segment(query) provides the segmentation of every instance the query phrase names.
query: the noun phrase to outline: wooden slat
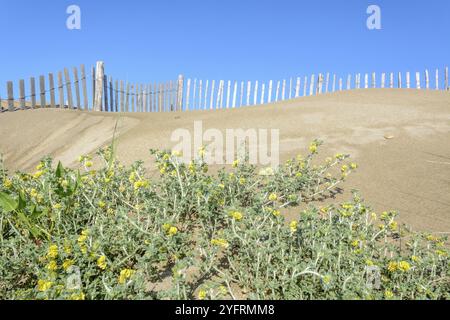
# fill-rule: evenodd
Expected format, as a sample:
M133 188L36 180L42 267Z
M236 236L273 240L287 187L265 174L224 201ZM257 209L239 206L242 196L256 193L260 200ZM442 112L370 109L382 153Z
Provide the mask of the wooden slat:
M80 66L81 74L82 91L83 95L83 108L84 110L88 110L89 109L89 105L87 89L87 82L85 69L85 65L83 64Z
M421 89L421 85L420 72L416 72L416 89Z
M15 108L14 103L14 94L13 83L12 81L8 81L7 83L7 87L8 105L8 110L10 111L14 111Z
M399 88L401 89L403 85L402 80L403 80L402 77L402 73L400 72L398 72L398 88Z
M199 80L199 102L197 107L199 108L197 109L202 109L202 105L203 93L203 80Z
M254 97L253 101L254 99L253 105L257 105L258 103L257 99L258 97L259 82L257 81L255 82L254 93Z
M115 82L115 110L116 112L120 112L119 107L120 102L119 99L119 82L117 79Z
M439 90L439 69L436 69L435 78L435 89L438 90Z
M125 105L124 112L130 112L129 99L130 101L130 85L127 81L126 88L125 101Z
M406 85L407 89L410 89L411 85L410 79L411 80L410 76L410 72L407 72L406 75Z
M429 90L430 88L429 74L428 70L425 70L425 77L426 89Z
M177 93L177 105L176 110L179 111L183 111L183 104L184 86L184 76L179 74L177 88L178 86Z
M269 81L268 96L268 103L270 104L272 101L273 84L273 80L271 80Z
M130 91L131 100L130 103L130 108L129 112L135 112L135 90L134 92L135 85L133 84L131 84Z
M332 90L333 94L336 90L336 74L333 74L333 79Z
M65 108L64 93L63 76L62 71L58 72L58 92L59 104L59 108Z
M104 107L102 111L107 112L111 111L110 110L109 101L108 84L108 80L107 75L104 75L103 82L103 93L104 103Z
M390 87L391 89L394 88L394 73L391 72L390 75Z
M247 85L246 100L246 105L249 106L250 104L251 87L251 81L247 81Z
M190 107L190 93L191 83L191 79L189 79L191 78L187 79L186 92L186 110L189 111Z
M343 89L343 80L340 76L339 81L339 91L342 91Z
M81 102L80 93L79 82L78 71L76 67L73 67L74 81L75 92L76 100L76 108L81 109Z
M450 87L449 89L449 74L448 67L446 67L445 70L445 85L444 90L449 91Z
M114 93L113 79L111 76L109 79L109 83L110 101L110 111L112 112L116 112L115 108Z
M210 110L213 110L214 104L214 98L215 84L215 80L213 80L212 83L211 88L210 105Z
M372 74L372 88L376 88L376 74L374 71Z
M219 109L220 107L221 94L222 84L222 80L220 80L219 83L217 91L216 103L215 105L216 107L214 108Z
M208 109L207 108L207 101L209 89L209 80L207 80L205 84L204 102L203 109L204 110Z
M35 79L36 78L32 77L30 79L30 88L31 102L31 106L33 109L36 108L36 90Z
M71 81L69 71L66 67L64 70L65 80L66 89L68 102L68 107L69 109L73 109L73 103L72 92ZM96 89L97 91L101 91L97 88Z
M24 109L26 108L25 97L25 82L22 78L19 82L19 95L20 105L20 109Z
M369 80L368 76L369 77L367 73L365 74L364 83L364 89L368 89L369 87Z
M232 107L233 109L236 108L237 99L237 95L238 85L237 81L234 82L234 87L233 98Z
M92 109L95 110L95 106L96 90L96 68L94 67L91 68L92 87Z
M330 74L331 73L327 72L326 77L326 84L325 93L328 93L329 89L329 86Z
M282 89L281 100L284 101L286 96L286 81L284 78L282 84Z
M227 85L227 93L226 108L229 109L230 107L231 91L231 82L232 81L228 80Z
M385 88L386 80L386 74L384 73L382 73L381 78L381 88L383 89Z
M56 103L55 100L55 93L54 78L53 73L49 73L48 77L49 77L50 96L50 106L51 108L55 108Z
M104 85L104 64L101 60L96 63L95 74L95 84L94 107L94 111L100 112L106 110L103 105Z
M45 83L45 78L44 76L40 76L40 82L39 80L40 86L40 107L42 108L46 108L46 100Z
M300 94L301 81L300 77L297 77L297 79L295 91L295 98L298 98Z

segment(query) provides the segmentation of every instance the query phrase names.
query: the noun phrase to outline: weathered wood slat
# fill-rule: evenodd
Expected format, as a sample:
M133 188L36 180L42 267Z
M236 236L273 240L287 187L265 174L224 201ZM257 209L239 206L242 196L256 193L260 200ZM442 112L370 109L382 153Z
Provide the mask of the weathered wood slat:
M40 90L40 106L41 108L45 108L47 107L46 102L45 82L45 78L44 76L40 76L39 78Z
M83 63L80 67L81 75L82 90L83 96L83 108L84 110L88 110L89 109L89 105L87 87L87 82L86 75L85 66Z
M298 98L300 94L300 91L301 81L300 77L297 77L297 79L295 91L295 98Z
M232 107L233 109L236 108L237 98L238 82L236 81L235 80L234 85L233 98Z
M36 108L36 82L34 77L31 77L30 80L30 88L31 102L31 106L33 109Z
M26 108L25 97L25 82L22 78L19 82L19 93L20 105L20 109L22 109L22 110Z
M411 87L411 83L410 72L406 72L406 85L407 89L410 89Z
M125 91L124 82L122 79L120 82L120 112L125 112L125 94L124 89Z
M203 93L203 80L199 80L199 98L198 109L202 109L202 105Z
M213 110L214 108L214 100L215 94L214 96L215 90L215 80L212 80L211 90L210 101L210 110Z
M186 111L189 111L190 107L190 91L191 83L191 79L189 79L187 80L186 93Z
M258 103L258 98L259 82L257 81L255 82L254 93L254 100L253 105L257 105Z
M261 97L260 103L262 106L265 102L265 94L266 84L264 83L262 84Z
M417 89L421 89L421 83L420 76L420 72L416 72L416 87Z
M276 93L275 98L275 102L278 102L279 100L280 87L281 85L280 81L277 81Z
M125 110L123 111L127 112L130 112L130 83L127 82L126 87L125 104Z
M227 85L227 93L226 104L226 108L229 109L230 107L231 91L231 82L232 81L228 80Z
M120 104L119 99L119 82L117 79L115 82L115 110L116 112L120 112L119 105Z
M430 88L429 74L428 70L425 70L425 81L426 89L429 90Z
M104 63L100 61L98 62L97 62L95 70L96 70L95 77L95 92L94 111L96 111L101 112L103 109L102 104L103 106L103 97L104 83L103 85L104 79Z
M179 75L178 79L178 83L177 100L177 105L176 110L178 111L182 111L183 109L183 91L184 79L183 75Z
M286 96L286 81L284 78L282 84L282 89L281 100L284 101Z
M244 81L241 82L240 95L240 103L239 107L242 107L243 106L244 92Z
M59 104L59 108L65 108L64 92L63 75L61 71L59 71L58 74L58 92Z
M312 96L314 92L314 85L315 83L314 78L315 80L315 76L314 74L311 76L310 87L309 95Z
M246 101L246 105L248 106L250 105L250 101L251 87L251 81L248 81L247 84L247 88L246 97L247 97Z
M76 108L81 109L81 102L80 93L79 82L78 71L76 67L73 67L74 81L75 92L76 100Z
M53 73L49 73L48 77L49 77L50 96L50 106L51 108L55 108L56 103L55 100L55 91L54 78Z
M272 98L273 84L273 80L271 80L269 81L268 96L268 103L270 104L272 102Z
M15 108L14 103L14 92L13 83L12 81L8 81L7 83L7 87L8 105L8 110L10 111L14 111Z

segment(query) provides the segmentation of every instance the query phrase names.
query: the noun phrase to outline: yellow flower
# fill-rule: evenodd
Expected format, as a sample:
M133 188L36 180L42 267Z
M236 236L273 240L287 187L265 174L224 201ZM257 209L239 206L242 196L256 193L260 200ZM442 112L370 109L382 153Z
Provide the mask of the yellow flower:
M168 231L170 229L171 225L167 223L164 223L162 227L164 231Z
M403 272L408 272L411 268L410 264L409 263L405 261L402 261L398 263L398 269Z
M81 232L81 234L78 239L79 244L81 244L85 242L86 241L89 234L89 231L85 230Z
M44 173L44 171L38 171L34 173L33 178L35 179L39 179Z
M366 265L369 266L374 266L374 264L372 260L368 259L367 261L366 259Z
M351 246L355 248L359 247L360 242L358 240L354 240L353 242L352 240Z
M67 271L73 264L74 266L74 261L72 260L66 260L62 263L64 264L62 265L64 270Z
M101 270L105 270L107 266L106 259L107 258L103 255L99 257L97 261L97 265Z
M99 208L103 209L104 208L106 207L106 203L103 201L99 201L98 204Z
M314 154L317 152L317 148L318 148L316 143L313 142L313 144L312 142L309 148L310 152Z
M64 245L64 252L68 255L70 255L72 253L72 249L70 243L66 242Z
M350 166L351 169L354 170L358 168L358 165L354 163L351 163Z
M235 160L232 165L233 168L237 168L239 165L239 160Z
M50 289L53 284L52 282L44 280L38 280L38 291L43 292L44 292Z
M278 210L273 210L272 213L275 217L277 217L281 215L281 212Z
M394 232L395 231L397 231L398 227L398 223L394 221L390 223L389 226L390 230Z
M120 273L118 281L119 284L125 284L127 280L131 278L135 272L134 270L130 269L123 269Z
M446 257L448 255L447 252L446 252L442 250L436 250L435 253L440 257Z
M385 294L385 298L388 299L392 299L394 296L393 292L389 290L386 290L384 296Z
M225 185L224 184L220 184L217 186L221 189L225 189Z
M180 151L173 151L172 154L172 156L178 157L182 157L183 153Z
M85 164L86 168L91 168L93 166L93 162L91 161L86 161Z
M341 172L344 173L346 173L348 170L348 166L347 165L343 165L341 168Z
M57 202L54 206L53 204L53 208L57 210L62 208L62 205L58 203Z
M51 260L53 261L50 261L48 265L45 267L50 271L55 271L58 269L57 262L55 260Z
M85 300L85 294L82 292L78 294L73 294L70 296L70 300L76 301L81 300L79 301Z
M244 178L240 178L239 180L239 184L242 185L244 185L246 183L246 179Z
M204 290L200 290L198 294L199 301L200 300L205 300L207 296L207 292Z
M293 221L290 223L290 227L291 233L296 233L298 229L298 221Z
M169 236L173 236L177 234L178 233L178 229L175 227L173 226L168 229L168 234Z
M417 263L420 262L421 258L420 260L420 257L413 255L411 258L412 261Z
M224 239L212 239L211 242L212 245L221 247L227 249L229 247L229 243Z
M388 267L388 271L392 273L393 273L398 270L398 266L399 267L397 262L389 262Z
M140 180L134 183L134 189L137 190L141 189L142 188L147 188L149 186L149 182L147 181Z
M5 179L3 183L4 188L8 189L12 187L12 181L8 179Z
M58 254L58 246L56 245L51 245L49 248L47 255L48 258L53 259L57 258Z
M230 215L234 220L238 221L242 220L243 216L243 214L237 211L234 211L230 213Z
M277 201L278 197L277 194L273 193L269 195L269 200L273 202L276 201Z

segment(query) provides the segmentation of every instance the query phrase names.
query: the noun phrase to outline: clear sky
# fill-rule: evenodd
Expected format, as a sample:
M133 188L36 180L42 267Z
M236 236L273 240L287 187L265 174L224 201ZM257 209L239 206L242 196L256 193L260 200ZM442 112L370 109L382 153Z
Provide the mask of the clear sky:
M104 60L107 73L115 78L145 83L175 79L181 73L188 77L203 79L246 80L266 81L333 71L340 74L391 71L422 71L426 68L432 69L450 64L450 1L446 0L208 0L127 0L0 0L0 91L4 97L5 82L52 72L84 63L90 67L98 60ZM370 30L366 27L367 7L373 3L381 8L382 30ZM76 3L81 9L81 30L66 29L67 7Z

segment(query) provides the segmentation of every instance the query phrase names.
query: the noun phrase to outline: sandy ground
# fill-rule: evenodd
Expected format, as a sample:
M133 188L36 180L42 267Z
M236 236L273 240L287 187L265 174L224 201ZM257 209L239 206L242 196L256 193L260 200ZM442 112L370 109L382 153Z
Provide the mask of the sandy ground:
M346 192L335 201L347 200L352 188L360 190L362 195L376 211L397 210L401 213L401 220L416 229L437 232L450 232L450 92L375 89L371 90L350 91L305 98L275 104L238 109L207 112L140 114L101 114L62 110L31 110L0 114L0 150L9 169L31 171L42 156L49 155L71 167L79 155L90 153L111 141L116 122L119 118L118 158L128 164L138 159L144 160L150 166L149 148L170 148L176 144L170 141L173 130L180 128L193 130L194 121L203 120L204 131L209 128L226 129L251 128L280 129L281 161L305 152L310 142L316 138L326 141L322 153L333 156L336 152L349 153L360 168L344 185Z

